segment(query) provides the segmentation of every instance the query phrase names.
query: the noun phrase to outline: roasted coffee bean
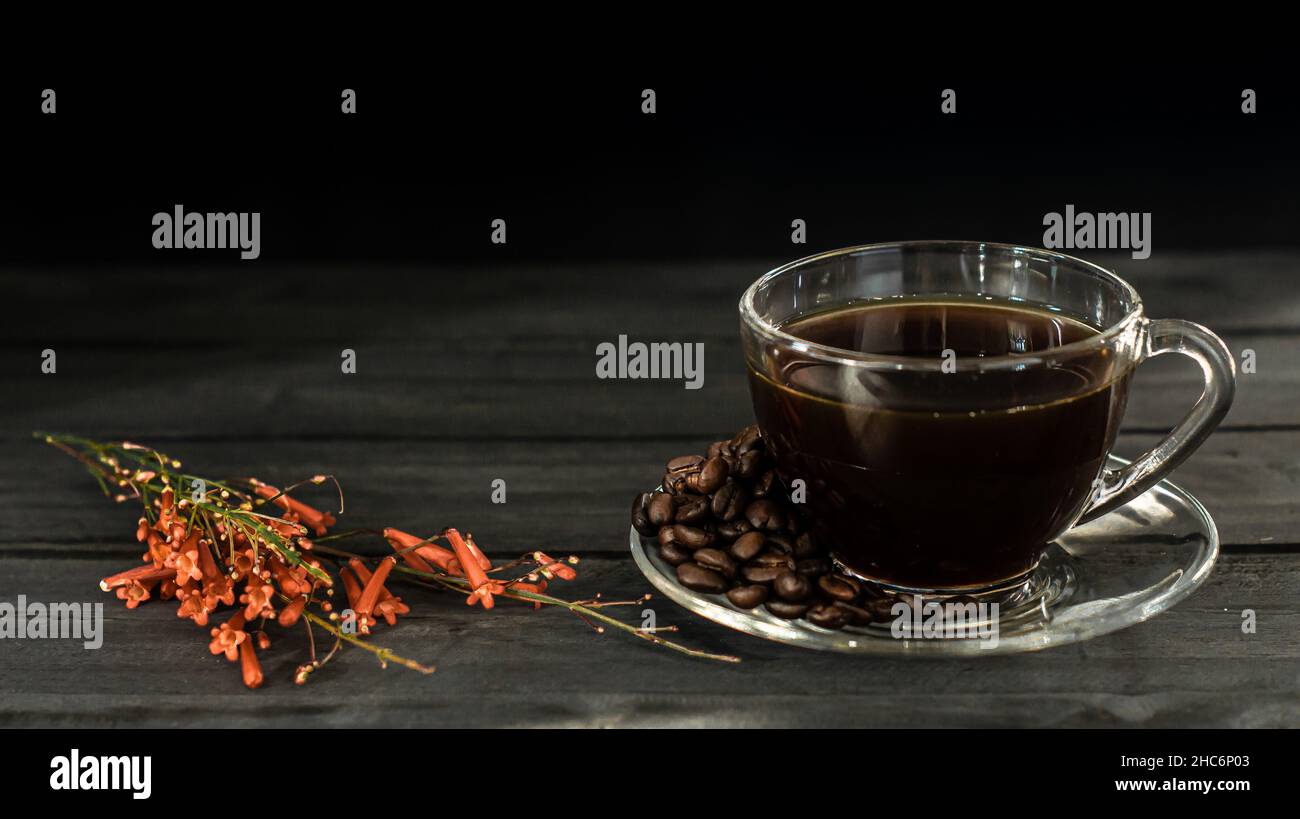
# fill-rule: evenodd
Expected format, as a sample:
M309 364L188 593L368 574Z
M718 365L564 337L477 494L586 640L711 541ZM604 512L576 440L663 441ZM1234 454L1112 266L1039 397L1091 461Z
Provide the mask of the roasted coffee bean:
M711 513L721 521L726 522L732 521L740 517L748 503L748 494L742 484L728 479L713 495L711 499Z
M786 515L786 524L785 531L795 538L805 533L807 529L806 522L806 516L797 509L791 508Z
M858 606L838 601L834 601L833 605L845 614L848 624L856 626L864 626L869 625L872 621L872 616L871 612Z
M724 440L712 443L709 447L706 453L706 460L725 455L730 455L734 456L734 451L729 441Z
M805 615L806 619L814 625L829 629L840 629L848 624L848 616L844 611L834 605L826 604L812 607Z
M712 546L716 540L716 536L712 531L699 527L682 524L677 524L672 527L674 541L685 547L693 550Z
M649 519L648 508L652 493L640 493L634 499L631 510L631 525L641 536L650 537L657 535L658 526Z
M794 551L794 540L788 536L782 533L770 533L766 535L766 540L770 548L774 551L787 555L793 555Z
M758 425L752 425L739 431L729 442L736 454L742 455L752 450L764 447Z
M852 603L859 595L860 587L855 579L841 575L827 574L818 578L817 585L820 591L827 596L837 601Z
M754 584L762 584L771 583L774 579L789 570L784 567L776 566L757 566L752 565L746 565L741 568L741 576L748 582Z
M647 515L650 523L656 526L663 526L672 522L674 515L674 507L673 496L666 493L657 492L652 494L647 509Z
M776 616L783 619L796 619L802 617L808 611L809 605L802 603L796 603L778 599L769 599L765 604L765 608L771 613Z
M829 574L832 570L832 566L829 560L825 558L805 558L796 562L795 572L810 578L817 578L821 576Z
M751 560L762 552L765 547L765 538L763 534L758 532L749 532L736 539L730 546L730 553L734 558L743 562Z
M887 597L883 597L859 602L860 607L868 611L873 623L892 622L896 616L892 610L894 605L900 602L909 602L903 598Z
M680 495L686 492L686 481L684 475L675 475L666 472L661 481L661 485L665 493L672 495Z
M747 506L745 512L746 517L756 530L763 530L771 532L781 531L785 525L785 517L779 506L770 499L755 500Z
M737 564L732 558L722 551L714 548L702 548L695 551L693 557L694 561L705 567L718 572L728 578L734 578L737 572Z
M769 550L761 553L753 558L749 561L751 565L767 567L779 567L785 570L793 570L796 566L795 561L788 556Z
M773 588L777 596L789 602L801 601L809 595L812 589L812 584L808 579L792 571L787 570L775 578L773 582Z
M751 450L739 456L735 468L735 474L739 477L747 480L752 478L759 474L764 464L763 459L763 452L756 450Z
M715 457L704 462L700 470L689 475L687 479L687 485L691 489L702 494L712 494L722 487L728 477L729 469L727 462L720 457Z
M697 591L716 594L724 592L727 588L726 580L717 572L692 562L687 562L678 566L676 572L679 582L688 588Z
M797 537L794 541L793 555L798 559L802 559L816 556L820 554L820 546L816 541L811 532L805 532Z
M727 591L726 596L734 605L744 609L751 609L766 601L769 594L768 589L765 585L753 584L738 586Z
M753 483L751 487L751 493L756 498L766 498L773 495L773 489L777 486L776 479L776 474L774 470L768 469L761 474Z
M671 544L677 544L678 542L676 538L673 525L668 525L660 528L657 537L658 542L661 547Z
M681 474L693 472L698 470L705 460L701 455L685 455L671 459L667 464L666 471L671 474Z
M674 543L670 543L659 547L659 553L663 560L673 566L678 566L691 560L691 552Z
M709 518L710 514L708 497L686 495L676 505L674 521L678 523L691 524L696 524Z
M730 541L736 539L754 530L752 526L747 519L740 517L733 521L724 522L717 524L717 532L720 538Z

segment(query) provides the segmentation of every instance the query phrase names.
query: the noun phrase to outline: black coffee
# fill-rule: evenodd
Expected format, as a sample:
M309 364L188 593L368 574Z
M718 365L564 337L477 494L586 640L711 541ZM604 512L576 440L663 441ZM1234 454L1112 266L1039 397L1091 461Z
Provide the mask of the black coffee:
M914 588L981 587L1017 578L1033 569L1045 545L1071 524L1087 502L1122 418L1130 370L1101 344L1045 367L1033 355L1094 336L1099 330L1077 319L1008 302L903 299L833 310L801 318L781 328L807 341L855 351L940 361L949 349L960 363L975 357L1024 355L1024 368L950 372L887 368L866 370L825 363L797 352L768 350L766 372L749 370L755 411L783 480L804 479L813 525L848 569L869 579Z

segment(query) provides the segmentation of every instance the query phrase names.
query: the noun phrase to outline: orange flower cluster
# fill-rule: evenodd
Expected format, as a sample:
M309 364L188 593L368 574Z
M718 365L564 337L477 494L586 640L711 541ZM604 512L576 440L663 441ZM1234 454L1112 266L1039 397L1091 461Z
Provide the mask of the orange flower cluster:
M178 601L177 615L205 628L219 605L239 607L230 619L211 630L210 652L240 662L245 685L257 689L264 681L256 651L267 649L271 643L262 626L271 617L287 628L296 624L317 586L329 584L313 577L304 564L291 565L268 545L263 533L229 518L197 516L190 498L177 499L170 485L152 500L157 519L151 524L145 516L139 519L135 538L147 546L142 565L105 578L100 582L101 590L112 591L132 609L153 598ZM334 517L281 494L272 487L254 481L255 491L284 509L281 518L260 517L257 521L296 553L312 549L307 528L321 536L335 522ZM290 601L277 611L276 603L282 598ZM319 570L321 564L313 559L305 563Z
M329 602L314 599L318 586L331 584L311 575L306 567L322 568L315 558L291 566L265 539L270 532L297 555L314 549L308 533L323 537L336 522L333 515L314 508L254 479L249 483L258 497L279 507L281 517L257 516L262 533L229 515L198 515L190 498L177 499L170 485L153 500L154 522L140 518L135 537L147 546L142 565L102 579L101 589L114 592L131 609L153 598L178 601L177 615L207 628L210 616L222 605L237 609L229 619L210 629L209 651L240 664L245 685L258 689L264 680L256 652L271 646L264 625L272 618L285 628L296 625L311 601L319 605L333 621L340 619ZM436 539L447 539L451 550L391 527L382 534L399 554L383 559L373 571L358 557L350 557L338 570L357 634L368 635L381 619L391 626L411 609L385 586L399 556L409 567L431 575L464 579L468 588L467 603L493 609L496 597L508 591L544 593L550 578L575 579L574 569L537 551L531 556L538 567L524 579L512 580L488 578L493 564L469 536L450 528ZM295 680L302 684L314 666L301 666Z

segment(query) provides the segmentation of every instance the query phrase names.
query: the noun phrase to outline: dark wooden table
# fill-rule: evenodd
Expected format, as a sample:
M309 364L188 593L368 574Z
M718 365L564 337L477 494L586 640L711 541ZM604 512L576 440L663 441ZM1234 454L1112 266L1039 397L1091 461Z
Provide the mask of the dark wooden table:
M369 654L348 650L304 688L289 681L304 644L300 633L286 634L266 656L267 686L248 692L233 667L207 653L207 636L163 603L127 611L95 582L138 559L133 509L108 503L78 465L30 439L34 429L142 440L181 458L195 471L287 482L319 472L336 473L348 491L344 526L395 526L425 533L450 524L471 529L495 554L517 554L536 547L584 557L572 595L633 598L650 590L625 551L630 496L654 483L666 458L697 449L747 423L750 412L737 333L736 303L743 286L780 259L708 263L456 268L208 266L178 269L8 270L0 275L7 319L0 332L0 600L105 602L105 645L89 652L74 641L0 640L0 726L1007 726L1297 726L1300 717L1300 252L1247 254L1158 253L1147 262L1097 254L1139 286L1152 316L1195 319L1218 331L1237 355L1253 348L1258 372L1240 375L1237 402L1222 427L1175 477L1205 503L1218 523L1224 551L1208 583L1191 598L1151 621L1092 641L1029 655L952 660L855 658L782 647L702 621L660 597L646 604L689 645L743 656L738 666L693 660L618 633L597 634L567 612L505 605L487 614L450 595L407 588L414 614L377 638L399 653L438 664L433 676L377 666ZM623 334L636 339L705 342L705 387L687 392L679 382L599 381L595 376L595 346ZM1199 374L1189 361L1170 356L1147 363L1137 378L1118 452L1132 457L1158 439L1199 393ZM40 350L57 351L58 374L39 375ZM340 374L341 349L357 350L358 374ZM490 503L490 483L507 481L508 503ZM1242 610L1255 610L1257 633L1242 634Z

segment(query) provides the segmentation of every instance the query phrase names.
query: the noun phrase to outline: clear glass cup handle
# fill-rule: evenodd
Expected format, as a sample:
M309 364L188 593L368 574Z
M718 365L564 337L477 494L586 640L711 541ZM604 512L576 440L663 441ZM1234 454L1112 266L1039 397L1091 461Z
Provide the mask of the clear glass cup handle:
M1077 523L1084 523L1122 506L1156 484L1192 454L1218 425L1231 406L1235 391L1235 362L1224 342L1205 327L1185 320L1164 319L1149 321L1146 330L1146 350L1142 360L1167 353L1179 353L1194 359L1201 367L1204 378L1204 391L1193 407L1164 440L1122 469L1106 469L1100 476L1091 502Z

